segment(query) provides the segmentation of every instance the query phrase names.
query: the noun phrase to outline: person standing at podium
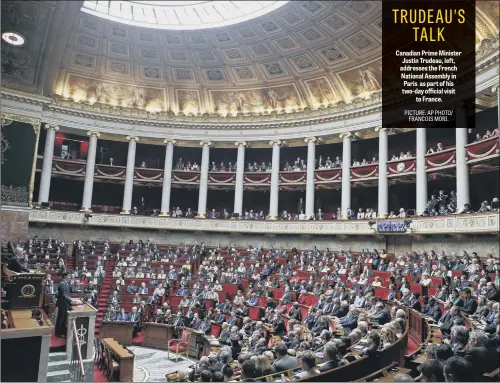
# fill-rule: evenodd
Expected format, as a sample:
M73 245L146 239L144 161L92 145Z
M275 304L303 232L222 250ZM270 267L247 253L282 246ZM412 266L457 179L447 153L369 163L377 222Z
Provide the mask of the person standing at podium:
M56 306L58 310L55 329L55 334L57 337L66 338L67 331L67 327L68 311L72 303L72 299L69 293L68 284L69 275L66 271L61 274L63 278L59 284L57 298Z
M20 259L23 255L24 250L20 247L16 247L15 251L15 255L9 259L8 264L8 269L14 272L19 273L26 272L24 273L29 273L30 271L29 269L21 264Z

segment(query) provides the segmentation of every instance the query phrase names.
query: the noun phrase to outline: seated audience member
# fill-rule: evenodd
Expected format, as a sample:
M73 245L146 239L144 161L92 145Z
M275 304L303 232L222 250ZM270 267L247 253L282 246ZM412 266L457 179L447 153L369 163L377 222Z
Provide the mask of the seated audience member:
M303 379L311 377L319 374L319 370L316 367L316 358L315 354L311 351L306 351L301 355L300 360L300 366L303 371L294 376L294 379Z
M347 360L339 359L338 356L338 352L337 348L333 342L329 342L325 344L323 352L323 359L324 363L320 366L319 371L321 372L325 372L332 369L336 368L342 365L346 364Z
M443 372L444 365L438 360L434 359L428 359L418 366L416 371L420 372L419 378L416 378L417 381L428 382L445 382Z
M275 353L276 351L276 360L272 366L272 373L276 373L298 367L298 361L296 357L290 356L288 354L288 349L284 343L280 343L276 348Z
M392 381L395 382L414 382L414 380L410 375L403 373L398 373L394 378Z
M446 382L469 382L474 381L474 370L473 366L469 361L462 357L458 356L454 356L445 361L443 371Z
M381 340L380 336L377 332L371 331L368 337L371 343L370 344L367 348L363 349L362 354L371 357L375 357L379 355L380 355L379 349L381 344Z
M468 348L466 349L464 357L471 363L474 369L474 373L476 377L476 381L482 381L484 373L490 373L499 367L499 359L500 355L497 351L487 335L484 331L475 329L470 332L469 339Z

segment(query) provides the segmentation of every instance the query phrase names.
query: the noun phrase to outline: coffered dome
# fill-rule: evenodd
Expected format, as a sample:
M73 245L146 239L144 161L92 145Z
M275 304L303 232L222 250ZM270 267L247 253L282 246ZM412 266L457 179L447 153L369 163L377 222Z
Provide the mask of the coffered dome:
M2 31L18 31L27 41L21 48L2 42L2 86L55 98L56 104L98 113L127 114L141 117L155 115L161 120L200 116L209 121L231 116L252 117L252 121L273 119L265 116L287 115L286 119L305 118L312 115L332 115L337 112L380 104L381 72L381 1L303 1L236 2L228 1L94 1L66 2L56 1L2 1ZM498 50L498 3L494 1L478 2L477 25L477 45L486 40Z

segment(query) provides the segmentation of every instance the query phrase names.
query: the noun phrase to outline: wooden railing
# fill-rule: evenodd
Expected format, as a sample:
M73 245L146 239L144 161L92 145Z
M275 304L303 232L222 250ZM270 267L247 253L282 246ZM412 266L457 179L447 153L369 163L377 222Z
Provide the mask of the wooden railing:
M81 351L81 347L78 336L76 325L74 319L72 322L73 338L74 342L73 345L73 349L72 356L70 364L70 369L71 381L76 382L83 382L84 380L85 374L82 356Z

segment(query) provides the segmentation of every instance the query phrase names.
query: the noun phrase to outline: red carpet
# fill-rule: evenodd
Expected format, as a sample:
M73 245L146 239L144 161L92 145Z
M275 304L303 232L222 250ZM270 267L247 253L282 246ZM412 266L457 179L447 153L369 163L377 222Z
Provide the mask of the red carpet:
M133 340L132 344L136 346L140 346L141 345L143 340L143 336L142 332L139 332L135 338Z
M94 364L93 382L108 382L107 378L105 376L102 371L98 369L96 365Z
M50 352L60 352L65 351L66 347L66 338L60 338L55 336L55 331L53 330L51 335L50 348Z
M407 346L406 355L410 354L414 352L421 347L420 346L420 345L415 342L411 337L408 337L408 341Z

